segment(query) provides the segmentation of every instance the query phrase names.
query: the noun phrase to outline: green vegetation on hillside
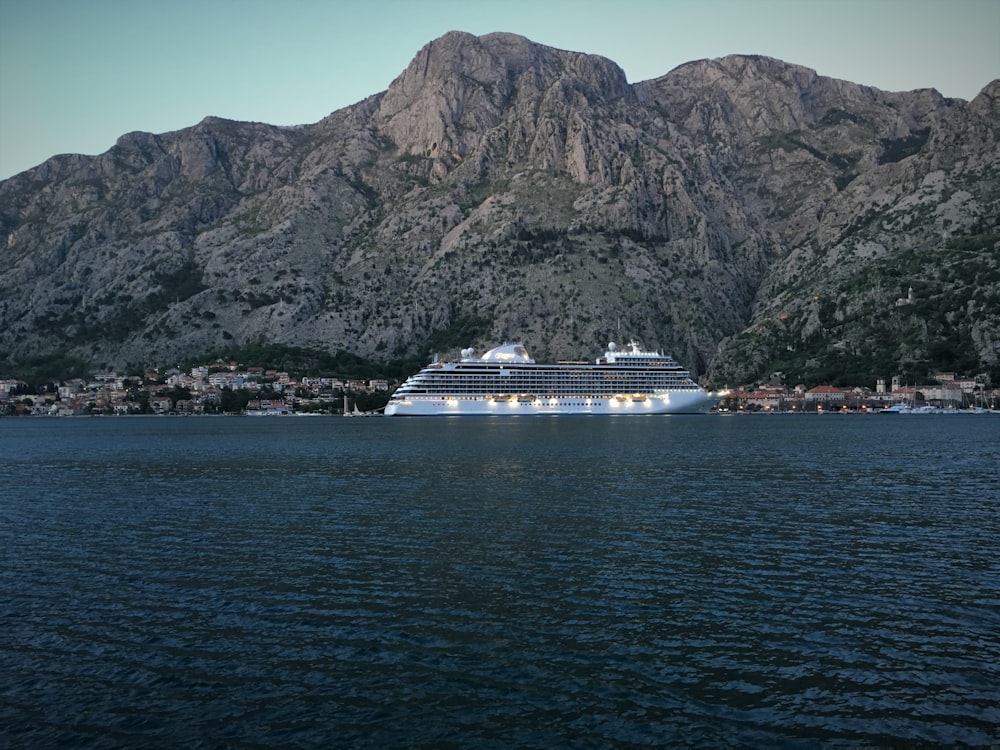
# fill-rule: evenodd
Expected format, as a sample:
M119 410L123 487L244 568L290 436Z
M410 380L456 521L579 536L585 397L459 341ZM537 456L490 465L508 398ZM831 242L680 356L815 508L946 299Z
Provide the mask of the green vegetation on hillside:
M88 375L89 371L87 363L81 359L60 353L44 353L30 356L16 365L0 360L0 379L15 379L23 381L33 388L38 389L50 383L55 383Z
M400 380L417 371L427 363L428 356L424 355L385 361L371 360L343 350L332 353L321 349L297 347L280 344L259 342L229 349L213 351L191 359L182 366L188 371L195 366L234 362L241 367L256 366L288 373L297 377L307 376L365 380L376 378ZM94 367L81 359L61 353L48 353L32 356L16 364L0 361L0 379L14 379L23 381L34 389L77 378L85 379L94 374ZM128 375L142 375L131 371Z
M298 347L275 343L257 342L238 347L210 352L189 361L187 366L206 365L217 362L236 362L240 367L256 366L288 373L294 376L333 377L352 379L364 379L379 378L398 379L408 376L426 364L427 356L394 359L386 361L371 360L343 350L332 353L321 349Z
M1000 238L997 234L988 233L951 239L944 245L907 249L889 258L871 262L851 275L834 280L822 293L806 294L806 283L797 292L810 301L778 319L765 320L736 337L734 344L744 363L757 362L753 372L742 373L752 379L764 379L774 372L784 372L786 383L849 385L873 385L877 378L897 375L911 383L929 382L934 371L952 371L966 375L988 374L993 382L1000 382L1000 363L979 359L976 337L1000 324L1000 258L993 250ZM896 300L905 298L911 288L915 299L897 305Z

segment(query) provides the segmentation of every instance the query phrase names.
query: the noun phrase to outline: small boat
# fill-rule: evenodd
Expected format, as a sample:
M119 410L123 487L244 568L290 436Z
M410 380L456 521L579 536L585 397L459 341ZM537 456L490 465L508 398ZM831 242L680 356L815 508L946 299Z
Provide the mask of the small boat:
M889 407L881 409L876 413L883 414L895 414L910 413L914 410L908 404L901 402Z

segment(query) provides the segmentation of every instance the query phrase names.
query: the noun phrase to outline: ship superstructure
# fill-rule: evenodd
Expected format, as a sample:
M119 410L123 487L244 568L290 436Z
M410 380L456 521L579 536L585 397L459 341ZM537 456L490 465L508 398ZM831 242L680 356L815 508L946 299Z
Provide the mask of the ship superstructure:
M434 362L406 380L393 394L385 409L385 415L492 415L577 414L643 414L698 413L708 411L719 398L714 394L707 392L691 379L690 373L668 355L643 350L635 341L622 350L611 342L604 354L593 362L558 362L551 364L535 363L523 343L505 343L476 358L472 349L464 349L458 362Z

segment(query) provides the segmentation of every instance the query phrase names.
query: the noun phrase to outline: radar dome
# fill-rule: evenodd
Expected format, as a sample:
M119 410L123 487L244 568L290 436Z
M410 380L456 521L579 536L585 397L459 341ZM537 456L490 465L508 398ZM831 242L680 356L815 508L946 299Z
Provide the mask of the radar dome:
M519 343L508 343L501 346L495 347L484 354L482 358L485 361L505 362L516 363L532 363L534 362L523 345Z

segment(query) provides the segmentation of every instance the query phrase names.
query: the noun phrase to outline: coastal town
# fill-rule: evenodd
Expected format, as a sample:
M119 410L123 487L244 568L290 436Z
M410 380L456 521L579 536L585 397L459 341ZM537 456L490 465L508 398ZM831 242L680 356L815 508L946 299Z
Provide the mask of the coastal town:
M175 368L147 371L140 377L114 372L99 373L88 379L76 378L40 389L33 389L17 379L0 380L0 416L56 416L165 414L184 415L221 414L263 415L344 413L345 403L365 413L383 406L389 395L390 385L386 379L342 379L330 377L293 377L288 373L255 366L241 367L234 362L192 367L187 373Z
M17 379L0 380L0 416L165 415L198 415L207 414L261 416L301 414L373 414L382 409L398 383L384 378L358 379L300 376L262 367L217 361L211 364L196 366L185 372L177 368L146 371L140 376L109 371L34 388ZM1000 389L993 388L986 377L962 377L953 372L936 372L931 384L907 385L898 378L878 379L874 389L863 386L843 388L830 385L785 385L779 372L765 382L724 390L715 411L725 413L876 413L898 406L940 412L995 409L1000 405Z
M916 386L902 384L899 377L894 377L887 386L885 379L878 379L874 390L863 386L840 388L829 385L820 385L810 388L800 384L791 388L780 383L780 373L769 382L752 387L740 387L719 401L719 410L746 412L814 412L875 413L901 406L914 410L922 409L926 412L943 412L995 408L1000 391L990 388L984 377L964 378L953 372L936 372L934 376L935 383Z

